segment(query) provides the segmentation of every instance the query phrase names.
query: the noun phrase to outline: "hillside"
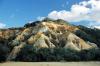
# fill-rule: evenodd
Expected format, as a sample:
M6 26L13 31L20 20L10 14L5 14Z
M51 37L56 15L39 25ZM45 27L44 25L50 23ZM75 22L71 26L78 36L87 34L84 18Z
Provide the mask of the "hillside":
M100 30L96 29L87 28L87 27L76 26L72 25L65 21L58 19L60 20L51 20L46 18L42 21L38 21L31 23L25 24L25 26L21 28L17 28L1 29L0 32L0 50L1 60L5 60L6 58L6 61L16 60L14 59L19 58L20 53L24 51L27 53L28 51L25 49L24 48L26 47L30 49L32 48L36 48L38 52L39 49L45 48L50 49L61 48L73 50L79 52L83 50L95 49L99 49L100 45L99 42L100 44L100 36L97 35L99 35L100 31ZM28 47L26 46L30 46L30 48ZM98 34L96 34L97 32Z

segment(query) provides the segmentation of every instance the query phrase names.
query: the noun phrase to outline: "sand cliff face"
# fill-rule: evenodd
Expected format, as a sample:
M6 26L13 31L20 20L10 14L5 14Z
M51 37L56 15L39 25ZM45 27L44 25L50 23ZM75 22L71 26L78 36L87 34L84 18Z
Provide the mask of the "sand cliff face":
M10 38L10 42L8 42L8 46L9 44L12 48L13 46L13 48L9 54L8 53L8 57L7 60L11 60L15 58L16 58L17 55L23 47L27 44L34 46L32 47L41 48L50 48L59 47L73 49L79 51L84 49L97 48L96 44L89 42L84 41L84 40L77 36L72 32L76 32L74 31L78 30L80 29L74 26L66 25L62 24L58 24L54 22L41 22L37 24L37 25L25 28L22 29L24 30L10 30L0 31L0 41L3 42L1 41L5 42L5 41L1 39L4 39L9 40Z

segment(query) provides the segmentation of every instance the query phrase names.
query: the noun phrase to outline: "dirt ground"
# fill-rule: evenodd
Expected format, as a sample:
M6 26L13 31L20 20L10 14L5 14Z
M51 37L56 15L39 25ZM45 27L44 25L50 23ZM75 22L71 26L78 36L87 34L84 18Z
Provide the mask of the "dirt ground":
M100 66L100 62L7 62L5 63L0 63L0 66Z

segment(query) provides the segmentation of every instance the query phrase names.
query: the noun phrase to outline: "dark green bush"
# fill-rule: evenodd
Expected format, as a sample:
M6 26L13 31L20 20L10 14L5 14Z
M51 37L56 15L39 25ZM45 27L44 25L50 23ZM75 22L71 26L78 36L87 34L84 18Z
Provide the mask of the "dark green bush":
M6 60L7 56L7 55L9 52L9 48L6 46L0 43L0 62L4 62Z
M77 31L76 32L75 34L80 37L86 41L87 41L97 44L97 45L100 49L100 30L95 28L93 29L85 27L86 26L79 25L78 27L81 29Z
M37 49L29 45L25 47L24 47L20 53L18 55L15 60L18 61L24 61L31 62L29 61L33 62L31 61L36 62L44 62L57 61L57 62L60 61L100 61L100 49L96 49L84 50L80 51L80 52L68 49L62 48L45 48Z

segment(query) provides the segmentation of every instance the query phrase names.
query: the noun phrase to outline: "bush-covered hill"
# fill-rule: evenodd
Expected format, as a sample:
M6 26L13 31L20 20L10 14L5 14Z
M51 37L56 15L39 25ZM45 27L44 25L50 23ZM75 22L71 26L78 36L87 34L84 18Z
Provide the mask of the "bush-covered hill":
M70 24L67 22L60 19L56 20L52 20L48 18L45 19L41 21L37 21L30 23L25 24L24 27L16 28L0 29L0 61L83 61L88 60L86 61L95 60L100 60L100 49L99 51L100 45L100 30L98 29L93 29L82 26L77 26Z

